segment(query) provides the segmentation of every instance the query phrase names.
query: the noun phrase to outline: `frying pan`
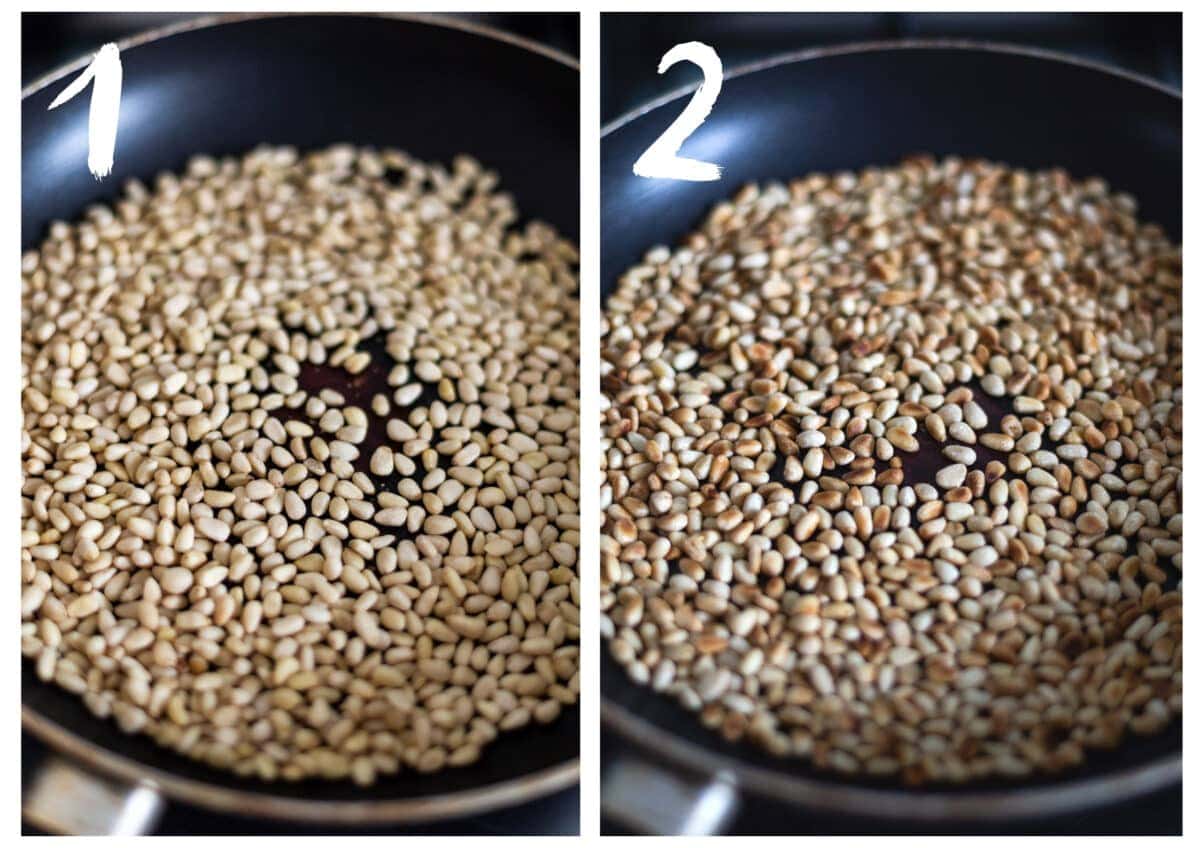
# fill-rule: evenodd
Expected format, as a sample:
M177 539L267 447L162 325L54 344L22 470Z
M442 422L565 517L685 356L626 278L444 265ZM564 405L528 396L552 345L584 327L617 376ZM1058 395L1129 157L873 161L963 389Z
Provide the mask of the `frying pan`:
M750 182L895 163L910 153L983 157L1026 168L1064 167L1076 177L1099 175L1139 199L1141 219L1158 223L1177 241L1182 233L1182 103L1180 94L1146 79L1050 53L1014 47L947 41L915 41L866 44L796 53L727 72L722 90L709 119L685 142L680 154L724 166L717 183L646 179L633 175L632 164L681 112L696 86L682 88L605 126L601 144L602 296L612 293L619 275L655 244L675 244L699 223L710 206ZM926 824L1031 819L1127 799L1182 779L1181 720L1156 736L1130 739L1113 752L1090 752L1086 766L1051 777L910 789L892 783L847 779L818 771L800 759L773 759L748 745L729 744L672 701L632 682L604 648L601 652L601 712L604 729L633 744L634 764L603 778L604 812L635 826L718 824L742 793L796 806ZM687 777L664 794L653 787L673 779L646 763L666 761ZM681 808L668 815L669 794ZM704 801L689 809L688 793Z
M579 79L577 62L543 46L455 19L425 16L225 16L200 19L121 43L125 85L113 175L99 183L87 172L87 97L48 113L49 102L90 57L47 76L22 92L22 249L38 245L52 220L78 218L89 204L116 199L125 180L180 169L193 153L236 154L266 142L312 149L339 142L402 148L422 160L446 162L463 151L500 173L502 189L512 192L523 215L547 221L572 239L578 239ZM425 775L405 772L364 789L346 782L265 783L209 768L160 748L148 739L120 734L114 724L93 717L75 696L38 680L28 663L22 664L23 725L76 764L144 789L222 811L325 824L360 825L421 821L472 814L525 801L572 785L578 781L579 710L571 706L553 724L502 734L473 766Z

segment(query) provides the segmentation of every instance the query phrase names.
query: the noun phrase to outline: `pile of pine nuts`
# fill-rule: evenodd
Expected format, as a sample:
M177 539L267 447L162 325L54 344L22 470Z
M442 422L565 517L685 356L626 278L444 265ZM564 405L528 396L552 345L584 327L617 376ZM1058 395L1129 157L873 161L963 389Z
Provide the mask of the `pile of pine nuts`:
M182 176L161 175L152 188L134 182L114 208L92 208L78 224L54 223L44 244L22 262L22 647L41 677L79 695L92 712L194 759L261 779L350 778L363 785L407 767L425 772L472 763L500 732L554 719L578 697L578 259L575 248L544 225L517 226L518 212L492 174L464 156L448 167L422 164L401 153L342 147L305 155L288 148L262 148L240 159L195 158ZM332 369L347 386L381 368L379 385L361 406L336 387L307 389L307 369Z
M744 188L673 250L659 246L620 278L602 323L601 624L613 656L636 682L670 695L729 740L748 739L776 755L802 757L846 775L889 776L912 783L1024 776L1077 766L1090 749L1161 730L1182 710L1182 306L1180 250L1158 227L1137 222L1135 203L1097 179L1076 182L1060 171L1032 173L983 162L918 158L895 166Z

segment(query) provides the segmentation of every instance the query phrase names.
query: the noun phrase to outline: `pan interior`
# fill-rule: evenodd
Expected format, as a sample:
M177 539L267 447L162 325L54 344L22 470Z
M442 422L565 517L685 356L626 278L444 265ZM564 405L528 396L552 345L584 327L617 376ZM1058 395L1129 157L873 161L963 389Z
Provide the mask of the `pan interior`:
M680 155L718 163L724 170L720 181L700 183L634 177L631 165L684 108L688 94L619 123L602 138L602 296L612 293L621 274L656 244L674 245L702 221L711 206L750 182L783 181L807 174L890 165L913 153L990 159L1029 169L1064 168L1074 177L1101 176L1139 201L1139 219L1159 224L1177 241L1182 229L1182 106L1179 97L1136 80L1052 58L1002 50L930 45L841 51L728 76L710 118L685 142ZM749 743L729 743L672 700L633 683L602 645L601 684L604 700L660 733L768 774L777 792L801 803L804 797L788 791L788 777L885 789L898 788L896 781L851 780L812 767L806 760L772 758ZM1058 786L1084 777L1114 774L1180 754L1183 722L1177 721L1153 737L1131 737L1115 751L1090 751L1084 768L1018 781L975 782L959 787L931 785L910 791L925 795Z
M44 717L72 734L139 764L179 777L210 784L243 793L305 801L352 802L424 799L481 789L503 782L527 778L576 758L579 745L579 707L566 708L554 723L544 726L530 726L518 731L501 733L484 751L479 761L467 768L450 768L428 775L405 769L397 775L382 777L370 787L360 787L348 781L265 782L209 767L161 747L147 736L122 734L113 723L93 716L72 693L38 681L29 662L22 662L22 682L24 701Z
M22 245L27 249L41 240L50 221L76 219L90 203L115 200L124 181L134 177L147 180L164 171L178 171L193 154L233 155L265 143L312 149L339 143L398 147L427 162L446 161L458 153L469 153L500 174L502 188L514 194L523 215L548 221L572 238L578 237L578 73L574 68L520 46L451 27L386 17L301 15L247 19L178 33L123 51L124 86L113 175L98 183L86 169L88 98L78 98L50 113L46 107L69 79L64 78L29 95L22 102Z
M922 796L965 795L983 792L1032 791L1059 786L1085 778L1118 773L1178 754L1182 744L1182 721L1177 719L1163 732L1147 737L1129 737L1122 746L1112 750L1089 750L1085 766L1053 775L1042 774L1018 780L998 778L958 785L931 783L915 787L904 787L895 780L845 777L833 771L817 769L805 758L775 758L748 742L732 743L701 724L695 714L687 711L675 701L629 681L627 674L602 645L601 688L605 699L626 713L652 726L654 730L741 765L751 767L766 775L772 782L772 794L778 794L798 803L805 803L803 793L789 788L788 778L797 778L879 790L898 790Z
M1161 224L1177 241L1181 237L1182 181L1181 101L1178 97L1131 79L1083 66L1017 53L946 47L912 47L836 53L728 77L710 116L684 143L680 155L721 164L723 177L714 183L643 179L632 174L633 161L679 116L690 94L654 108L606 133L601 146L602 293L610 294L621 271L637 263L654 244L673 244L695 226L714 203L726 199L745 183L790 179L807 174L891 165L914 153L986 158L1029 169L1064 168L1077 178L1101 175L1116 189L1132 193L1139 200L1139 218Z
M571 238L578 238L578 72L570 65L487 35L424 22L383 17L302 15L241 20L182 32L123 51L124 89L114 173L99 183L87 171L87 106L85 97L49 113L46 107L68 80L64 78L25 97L22 104L22 247L35 248L53 220L77 220L91 204L116 200L126 179L152 180L158 172L179 171L192 154L236 155L264 143L314 149L337 143L400 148L427 162L447 162L458 153L468 153L496 172L526 219L543 219ZM267 783L208 768L159 747L150 738L124 736L113 723L95 718L75 696L38 680L26 661L22 673L23 702L43 717L100 748L173 775L252 793L305 800L360 801L425 798L478 789L528 776L576 760L579 746L579 709L571 706L552 724L500 735L474 766L423 775L407 771L365 789L346 782Z

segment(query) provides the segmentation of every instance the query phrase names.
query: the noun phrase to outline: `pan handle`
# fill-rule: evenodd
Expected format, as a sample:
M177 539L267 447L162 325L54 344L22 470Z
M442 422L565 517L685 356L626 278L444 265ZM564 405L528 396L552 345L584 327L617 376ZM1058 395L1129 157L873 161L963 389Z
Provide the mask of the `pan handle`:
M716 835L721 833L736 813L739 803L738 794L731 776L723 773L704 779L698 779L662 769L636 756L623 754L605 767L602 779L601 806L602 815L645 835Z
M50 833L68 835L138 835L148 833L156 824L164 808L164 797L153 787L142 784L125 784L84 770L57 755L50 754L40 766L22 793L22 820Z

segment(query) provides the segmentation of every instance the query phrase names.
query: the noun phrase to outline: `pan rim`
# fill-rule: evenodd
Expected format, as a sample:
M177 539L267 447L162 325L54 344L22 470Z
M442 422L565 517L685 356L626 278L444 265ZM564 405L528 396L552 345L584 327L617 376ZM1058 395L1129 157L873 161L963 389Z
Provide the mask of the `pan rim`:
M918 793L902 788L874 788L842 783L831 771L829 780L779 773L758 765L751 765L678 736L643 719L601 695L601 723L637 746L634 757L650 752L709 779L728 781L734 788L787 803L829 811L933 823L958 822L997 822L1022 817L1031 818L1087 809L1118 799L1128 800L1182 779L1182 754L1170 755L1112 773L1069 780L1057 785L1015 785L1010 789Z
M262 791L234 789L204 780L184 777L152 765L146 765L101 746L65 728L22 703L22 725L59 753L72 757L74 762L137 786L146 786L174 799L225 812L279 819L289 818L314 823L349 825L428 822L448 818L482 813L542 797L575 784L580 779L578 758L519 777L488 784L482 787L427 797L390 800L343 800L297 799Z
M400 823L424 823L492 811L541 798L580 783L580 761L578 756L519 777L500 780L479 787L427 797L389 800L301 800L265 791L235 790L212 782L185 777L137 761L117 751L102 747L40 714L22 700L22 726L59 753L72 757L75 763L131 784L150 787L170 798L223 812L336 825L380 825ZM530 39L477 22L435 13L348 12L255 12L207 14L150 29L116 41L122 51L180 34L245 21L306 16L371 17L447 28L506 43L559 63L578 73L581 64L572 56ZM86 66L92 59L90 52L47 73L22 88L22 101Z
M907 38L894 40L873 40L790 51L736 66L722 75L725 81L781 66L830 57L891 51L954 50L1021 56L1068 64L1131 81L1182 101L1182 92L1150 77L1109 64L1049 49L1010 43L951 38ZM697 82L683 85L631 109L601 127L601 140L629 123L675 100L691 95L702 83Z
M362 12L244 12L205 14L157 27L115 41L120 51L159 41L174 35L240 22L297 17L370 17L444 27L503 42L552 60L578 72L582 69L577 59L557 49L528 38L501 30L475 21L451 17L449 13ZM86 53L81 56L55 68L32 81L21 89L21 101L83 68L92 60L94 54Z
M838 782L833 774L828 780L778 773L761 766L748 764L685 739L645 719L606 697L602 686L600 694L601 723L641 749L664 757L679 766L710 778L730 780L736 788L787 803L798 803L828 810L906 819L928 823L954 821L996 822L1021 816L1036 817L1095 807L1113 798L1133 798L1182 779L1182 750L1107 774L1065 779L1059 785L1014 786L1010 789L919 793L897 789L864 787ZM830 57L887 51L954 50L1021 56L1072 65L1130 81L1180 101L1183 93L1156 80L1125 69L1047 49L1014 44L963 39L918 38L859 42L787 52L734 67L723 75L726 81L776 67ZM601 127L601 141L642 116L693 93L701 83L683 85L630 110Z

